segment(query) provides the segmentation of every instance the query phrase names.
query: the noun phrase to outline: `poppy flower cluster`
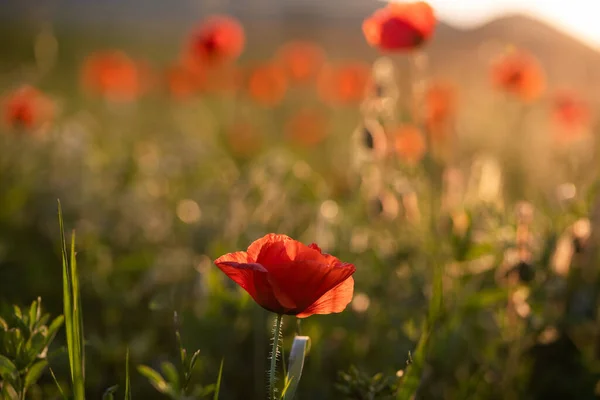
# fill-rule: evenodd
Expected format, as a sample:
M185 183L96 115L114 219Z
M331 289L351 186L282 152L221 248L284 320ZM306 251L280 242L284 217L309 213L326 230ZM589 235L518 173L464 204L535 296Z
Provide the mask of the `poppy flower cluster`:
M552 101L552 118L554 123L559 130L560 134L559 138L564 139L569 139L580 135L590 123L591 117L589 106L582 98L572 91L563 89L554 94Z
M318 245L314 244L307 246L285 235L277 234L269 234L251 243L247 250L226 254L213 261L227 276L241 287L262 307L279 315L287 314L303 318L316 314L328 314L342 312L352 300L354 284L352 276L356 269L354 265L342 262L333 256L322 252Z
M436 25L436 18L432 7L427 3L423 1L417 2L397 3L391 2L385 7L378 10L363 22L362 29L368 44L379 49L381 52L403 52L412 50L418 48L432 36Z

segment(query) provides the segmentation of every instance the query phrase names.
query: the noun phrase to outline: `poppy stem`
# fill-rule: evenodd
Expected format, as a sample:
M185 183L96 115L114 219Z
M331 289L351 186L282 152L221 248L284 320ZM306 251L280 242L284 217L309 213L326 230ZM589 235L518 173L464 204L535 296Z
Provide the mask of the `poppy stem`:
M275 400L276 398L276 368L277 360L279 353L279 349L281 330L283 319L283 314L277 314L273 330L273 340L271 354L271 358L269 374L269 385L270 399Z

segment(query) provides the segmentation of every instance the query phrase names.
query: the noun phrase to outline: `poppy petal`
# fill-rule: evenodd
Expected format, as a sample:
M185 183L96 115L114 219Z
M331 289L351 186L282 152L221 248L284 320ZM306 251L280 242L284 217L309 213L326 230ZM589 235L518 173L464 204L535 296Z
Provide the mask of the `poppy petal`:
M295 313L299 313L304 312L306 308L315 302L327 292L349 278L355 271L355 267L351 264L342 264L338 266L330 266L318 262L306 260L300 261L293 261L270 267L267 277L269 283L276 294L285 293L287 298L281 298L277 297L278 301L292 301L295 305Z
M293 239L286 235L280 234L268 234L263 237L254 241L248 248L247 252L250 260L257 261L263 247L267 246L274 243L282 242L293 241Z
M350 277L334 288L327 292L316 301L297 316L299 318L305 318L314 314L326 314L342 312L352 300L354 287L354 279Z
M238 252L225 255L216 260L215 263L226 275L246 291L259 305L268 310L278 313L286 312L273 293L273 289L270 284L267 278L267 271L262 265L255 263L241 263L234 261L229 261L229 259L239 258L243 258L245 252Z

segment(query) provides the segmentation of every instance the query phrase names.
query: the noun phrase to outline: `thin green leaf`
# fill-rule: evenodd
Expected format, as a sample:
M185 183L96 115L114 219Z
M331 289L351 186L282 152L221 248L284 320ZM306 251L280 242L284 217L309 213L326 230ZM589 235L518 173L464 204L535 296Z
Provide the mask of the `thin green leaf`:
M180 381L178 372L176 368L172 363L168 362L162 362L161 367L162 373L166 380L175 391L180 391Z
M41 360L33 365L27 372L24 383L24 388L26 389L35 384L38 380L49 363L45 360Z
M3 379L7 380L11 377L18 375L18 371L17 368L11 360L6 357L2 355L0 355L0 375Z
M71 241L70 254L67 253L67 245L64 230L64 223L60 201L58 201L58 213L61 241L63 273L63 302L67 341L67 347L71 372L71 376L73 395L75 400L83 400L85 397L85 383L83 337L83 328L79 290L79 285L75 254L75 235L73 231Z
M61 387L56 377L52 368L49 368L50 373L60 393L63 400L67 400L67 397Z
M167 394L172 396L176 394L161 375L155 370L149 367L144 365L140 365L137 369L140 374L146 377L155 388L160 392L164 394Z
M310 337L306 336L295 336L289 356L289 363L288 372L286 378L286 385L282 394L282 398L286 400L290 400L294 398L301 378L305 359L307 353L310 345Z
M219 396L222 379L223 368L224 364L224 359L222 359L220 365L219 373L218 375L214 393L213 400L218 400Z

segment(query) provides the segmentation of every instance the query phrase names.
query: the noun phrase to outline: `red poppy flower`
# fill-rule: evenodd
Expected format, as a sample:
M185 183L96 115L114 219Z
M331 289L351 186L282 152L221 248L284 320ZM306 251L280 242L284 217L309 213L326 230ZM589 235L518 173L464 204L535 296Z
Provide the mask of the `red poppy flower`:
M36 127L52 119L54 111L54 107L50 99L35 88L28 85L24 85L6 96L3 102L4 114L4 120L7 125L11 127L21 127L31 129Z
M389 3L386 7L376 11L372 16L366 19L363 23L363 32L367 41L371 46L379 48L382 52L404 51L411 50L421 45L432 36L436 24L436 20L433 9L428 3L421 1L420 2L400 3Z
M394 134L395 145L396 151L399 157L408 163L414 164L420 161L426 152L426 144L423 136L417 127L410 125L405 125L398 128Z
M425 94L425 121L430 132L435 136L443 135L445 126L452 120L456 111L456 94L455 87L450 83L442 81L433 81L427 88Z
M323 49L317 45L310 42L300 41L294 41L286 44L278 51L278 58L290 81L300 83L306 83L314 80L317 74L322 67L325 61L325 53Z
M135 100L142 90L142 79L139 66L129 57L124 53L120 51L104 51L93 54L86 59L82 69L82 78L84 87L92 93L101 95L112 101L127 102Z
M351 62L346 64L336 65L329 65L323 68L318 77L318 92L322 101L333 106L346 105L360 102L363 98L371 80L371 69L369 65L361 62Z
M263 142L263 137L260 130L259 130L251 123L248 121L243 120L232 123L225 132L227 142L230 150L236 156L244 159L252 157L261 149Z
M293 142L306 147L310 147L318 144L326 138L329 130L329 122L327 116L315 108L306 107L301 109L289 119L286 125L286 133Z
M193 58L202 64L218 64L235 60L239 57L243 50L245 43L245 36L243 27L237 20L231 17L222 15L210 17L202 22L198 28L191 35L188 46L188 50Z
M352 264L344 263L333 256L323 253L315 243L307 246L285 235L269 234L252 243L245 252L241 251L224 255L215 260L215 264L235 282L248 292L258 304L269 311L279 314L295 315L299 318L304 318L314 314L328 314L342 312L352 299L354 282L352 276L356 269Z
M167 69L165 76L167 86L170 94L177 99L185 99L190 97L196 93L204 80L204 75L195 70L188 68L184 65L177 64Z
M492 64L491 72L493 84L498 88L519 98L524 101L533 101L540 97L545 87L545 82L544 73L540 64L532 55L523 51L510 51L502 56Z
M275 106L283 100L287 91L287 80L285 72L278 64L272 63L267 63L254 68L250 75L248 83L248 90L250 95L256 102L266 106Z
M590 112L588 104L574 92L564 90L555 94L553 101L553 117L556 124L560 127L566 130L577 129L586 126L590 120Z

